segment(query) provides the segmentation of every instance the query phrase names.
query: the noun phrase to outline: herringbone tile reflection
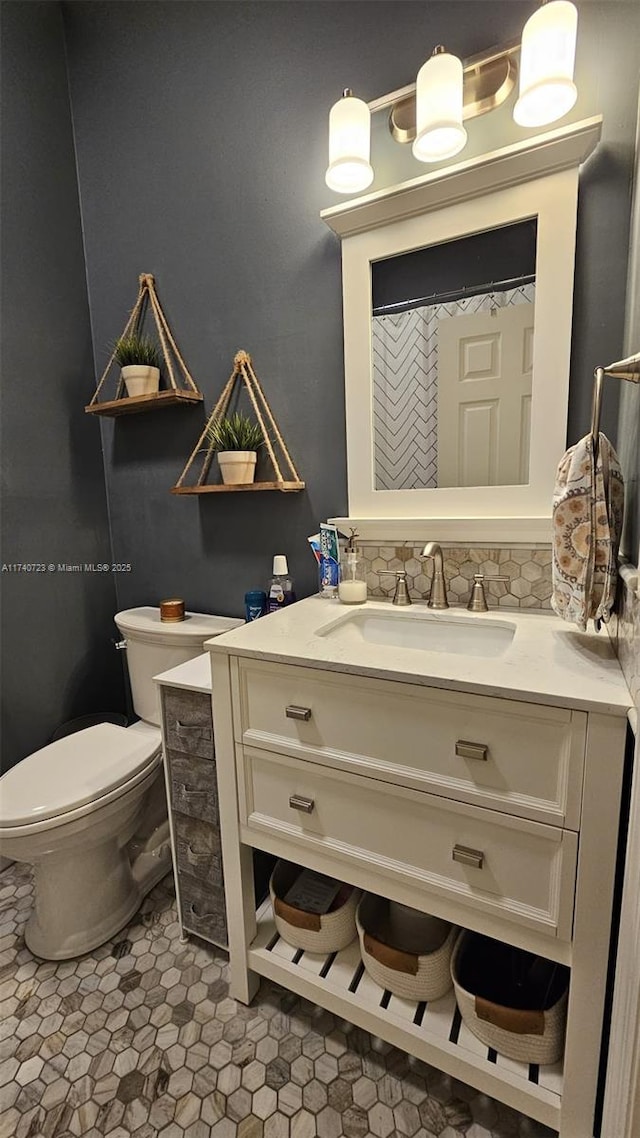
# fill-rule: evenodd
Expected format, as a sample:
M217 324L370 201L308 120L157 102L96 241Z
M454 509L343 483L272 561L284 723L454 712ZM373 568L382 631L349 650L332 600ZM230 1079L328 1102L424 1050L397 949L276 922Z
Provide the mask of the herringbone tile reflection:
M536 285L528 284L442 303L419 306L403 312L375 316L372 321L372 348L375 488L381 490L435 488L438 484L438 328L440 320L454 319L458 315L476 313L523 303L534 303Z

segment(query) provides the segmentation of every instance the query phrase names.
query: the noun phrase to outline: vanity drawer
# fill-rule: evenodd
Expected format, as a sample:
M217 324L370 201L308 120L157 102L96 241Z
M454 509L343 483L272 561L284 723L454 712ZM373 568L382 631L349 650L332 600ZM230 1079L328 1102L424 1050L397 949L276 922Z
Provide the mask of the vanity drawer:
M412 684L381 680L240 659L236 742L332 766L510 814L578 830L587 715L560 708L434 689Z
M180 899L182 923L187 930L212 941L221 946L227 947L227 928L224 887L202 882L186 874L180 876Z
M169 770L171 789L171 805L173 811L213 824L217 824L219 815L218 806L218 794L215 764L194 756L182 754L168 749L166 754Z
M175 813L173 819L175 837L177 868L180 875L187 874L206 882L222 883L222 859L220 835L218 829L209 824L198 819Z
M214 756L214 750L211 697L207 694L174 688L165 688L163 694L165 740L167 747L206 759Z
M578 835L571 832L453 801L337 771L330 773L324 767L246 748L240 758L245 773L240 818L249 831L270 832L295 843L289 859L295 861L295 846L323 847L326 852L439 895L566 940L571 933Z

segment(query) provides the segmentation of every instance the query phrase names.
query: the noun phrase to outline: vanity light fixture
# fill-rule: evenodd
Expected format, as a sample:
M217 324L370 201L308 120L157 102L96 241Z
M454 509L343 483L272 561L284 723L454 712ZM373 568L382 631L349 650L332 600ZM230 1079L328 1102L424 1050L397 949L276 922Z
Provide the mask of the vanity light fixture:
M428 61L423 65L418 73L416 85L416 135L412 148L413 156L421 162L439 161L455 156L467 142L467 132L462 124L463 110L463 66L461 60L447 52L442 45L437 45Z
M514 89L518 76L518 54L520 75L519 95L513 113L516 124L529 128L543 127L563 117L572 109L578 94L573 78L577 28L577 10L571 0L544 0L524 26L522 39L486 51L462 61L439 45L417 74L417 82L368 103L354 97L350 89L345 89L343 96L331 109L329 127L329 163L325 183L337 193L352 194L367 189L375 177L370 162L370 133L371 113L389 110L389 130L397 143L411 143L414 156L421 162L436 162L451 158L462 150L468 137L462 121L490 112L504 103Z
M370 109L364 101L355 97L351 89L345 88L342 98L331 108L329 123L329 166L325 175L326 184L338 193L357 193L367 188L373 180L374 173L370 163Z
M577 89L573 81L577 28L577 8L568 0L551 0L545 3L529 18L523 30L520 63L520 77L519 96L514 109L514 119L520 126L533 127L547 125L568 113L577 100Z

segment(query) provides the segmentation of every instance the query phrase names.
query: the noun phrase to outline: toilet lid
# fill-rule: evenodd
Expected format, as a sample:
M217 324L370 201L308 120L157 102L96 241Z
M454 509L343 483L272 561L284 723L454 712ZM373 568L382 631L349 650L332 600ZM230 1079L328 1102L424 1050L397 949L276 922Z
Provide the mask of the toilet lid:
M60 815L116 789L143 769L158 751L160 744L159 733L146 735L105 722L65 737L28 756L0 778L0 826L13 826L32 823Z

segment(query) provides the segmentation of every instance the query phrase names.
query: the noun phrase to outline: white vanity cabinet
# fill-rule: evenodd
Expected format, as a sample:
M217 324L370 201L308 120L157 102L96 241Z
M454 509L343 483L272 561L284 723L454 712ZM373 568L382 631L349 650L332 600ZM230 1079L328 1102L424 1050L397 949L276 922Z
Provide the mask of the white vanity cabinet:
M248 1003L261 974L561 1132L561 1138L587 1138L591 1135L599 1065L624 757L626 689L609 666L601 710L559 697L550 667L548 700L517 697L512 685L503 698L483 693L480 680L453 691L451 675L438 686L433 656L413 678L397 679L399 656L388 670L369 653L369 669L358 669L354 659L330 660L306 630L287 656L281 636L266 650L271 616L260 631L233 633L211 647L216 700L214 708L227 899L232 995ZM571 980L564 1063L540 1067L507 1060L484 1047L461 1021L452 993L426 1006L385 994L361 968L358 942L329 957L295 951L278 938L268 901L255 914L251 873L251 847L272 853L570 966ZM487 691L492 662L483 662ZM295 612L286 617L293 631Z

